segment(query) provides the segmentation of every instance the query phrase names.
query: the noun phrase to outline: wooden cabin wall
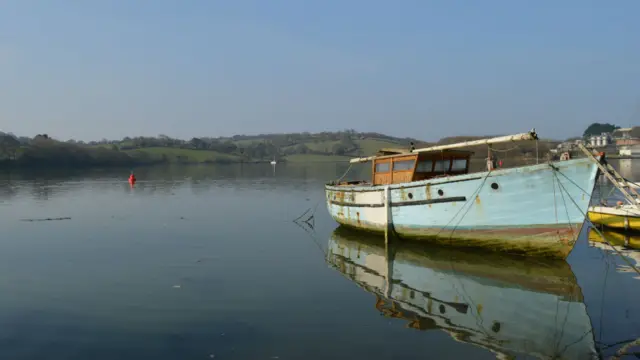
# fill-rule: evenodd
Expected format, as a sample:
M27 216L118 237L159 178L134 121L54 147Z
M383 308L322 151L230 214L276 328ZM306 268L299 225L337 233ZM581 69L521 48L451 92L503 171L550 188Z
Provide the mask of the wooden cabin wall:
M377 185L396 184L422 180L443 176L464 174L468 173L469 165L469 155L465 154L447 154L443 156L438 154L410 154L412 155L399 156L377 159L372 162L373 185ZM453 169L455 160L466 160L466 168L459 168ZM444 167L440 171L436 171L436 164L440 161L444 161ZM427 166L419 165L422 162L428 162Z
M408 156L403 156L385 159L381 159L373 161L373 182L375 185L394 184L412 181L416 163L417 155L410 155Z
M391 166L391 159L385 159L383 160L375 160L372 165L373 183L377 185L391 184L392 179ZM382 166L388 167L386 171L379 171Z
M392 183L395 184L401 183L408 182L412 181L416 165L417 155L410 155L406 156L396 157L392 158L392 171L393 169L392 178Z

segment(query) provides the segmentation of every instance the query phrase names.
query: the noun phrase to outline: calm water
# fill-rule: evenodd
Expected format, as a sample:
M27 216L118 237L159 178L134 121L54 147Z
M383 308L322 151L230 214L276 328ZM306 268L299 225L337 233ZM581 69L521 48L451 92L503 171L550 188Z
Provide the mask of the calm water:
M464 359L507 358L506 353L522 359L553 354L573 359L597 348L607 359L625 342L640 338L640 279L619 255L597 242L589 242L587 231L566 262L530 261L501 256L400 245L388 252L378 239L337 230L323 203L323 183L343 175L345 164L282 165L275 170L269 165L137 169L139 182L132 190L126 181L129 171L78 173L16 173L0 175L1 230L0 256L0 359ZM640 162L619 164L624 176L640 180ZM311 207L314 228L291 221ZM637 266L638 253L623 248L626 259ZM48 218L71 218L66 220L36 221ZM630 242L640 246L640 237Z

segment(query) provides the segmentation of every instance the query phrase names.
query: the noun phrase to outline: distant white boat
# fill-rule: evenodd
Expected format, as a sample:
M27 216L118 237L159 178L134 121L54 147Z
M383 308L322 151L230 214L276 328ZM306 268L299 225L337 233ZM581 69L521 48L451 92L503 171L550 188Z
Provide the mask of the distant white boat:
M274 161L273 159L270 163L272 164L270 165L276 165L276 161L274 156Z

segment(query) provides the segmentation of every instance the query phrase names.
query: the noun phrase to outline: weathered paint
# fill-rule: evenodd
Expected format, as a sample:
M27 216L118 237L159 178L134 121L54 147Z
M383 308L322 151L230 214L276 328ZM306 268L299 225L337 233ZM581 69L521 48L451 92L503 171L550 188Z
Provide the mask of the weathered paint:
M550 164L543 164L442 178L432 179L402 184L389 185L391 196L391 219L395 232L403 238L436 242L457 246L489 247L495 250L565 258L571 251L585 218L595 183L598 168L590 159L580 158L551 164L562 174L555 174ZM328 211L338 223L364 230L384 232L386 224L383 186L359 185L336 186L326 185ZM349 207L353 213L360 212L359 218L344 216L345 206L333 203L345 198L345 193L350 195ZM428 202L434 200L445 201L440 203ZM583 196L583 190L589 192L588 196Z
M400 244L391 259L380 242L337 229L329 240L327 260L332 267L367 291L376 295L375 306L382 314L407 321L407 326L423 330L441 329L464 342L490 349L499 354L518 355L525 354L537 358L590 359L597 358L591 324L577 280L566 261L517 258L500 254L482 254L451 249L425 248ZM465 334L458 338L455 334Z

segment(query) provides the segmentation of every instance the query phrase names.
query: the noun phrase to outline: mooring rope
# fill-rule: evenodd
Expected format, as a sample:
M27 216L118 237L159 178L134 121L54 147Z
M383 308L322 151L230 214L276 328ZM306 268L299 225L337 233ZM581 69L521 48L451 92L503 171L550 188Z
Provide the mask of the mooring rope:
M351 162L349 166L343 175L335 181L335 184L339 184L342 179L347 175L351 168L353 164Z
M567 194L569 198L573 203L578 211L582 214L586 221L587 221L591 224L591 228L595 230L598 235L602 238L604 242L612 248L622 259L624 261L640 276L640 270L635 266L616 248L608 241L602 232L601 233L589 218L588 218L587 214L582 211L580 207L570 195L570 194L564 186L560 181L558 181L560 186ZM556 173L559 172L557 168L550 164L549 164L554 171L555 177L559 180Z
M442 227L435 236L435 237L439 236L442 231L446 229L464 208L468 204L473 202L485 183L492 171L491 168L487 173L482 182L470 198L463 205L449 221L449 222ZM457 228L459 224L464 218L468 212L471 207L470 205L467 209L467 211L460 219L452 231L451 236L449 240L452 240L453 234Z
M640 338L637 338L637 339L633 341L626 344L617 350L614 356L611 357L611 359L615 359L616 360L621 358L623 356L630 355L632 355L627 352L629 348L631 348L635 346L640 345ZM637 352L636 355L637 357Z

